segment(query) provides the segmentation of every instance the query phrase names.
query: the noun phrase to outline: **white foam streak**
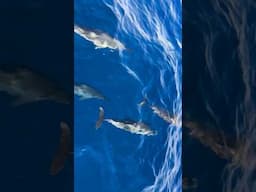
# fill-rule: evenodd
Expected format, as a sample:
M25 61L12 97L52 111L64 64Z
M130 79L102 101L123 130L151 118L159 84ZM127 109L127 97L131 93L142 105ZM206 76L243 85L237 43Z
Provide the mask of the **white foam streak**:
M142 85L143 85L142 81L140 79L136 73L136 72L129 68L127 65L123 65L129 74L133 77Z
M181 48L181 13L182 1L176 0L171 1L163 0L158 1L148 0L113 0L113 3L109 3L105 0L105 4L112 10L118 20L118 27L117 36L121 34L124 35L131 36L137 40L141 49L142 54L151 56L149 44L154 44L159 48L156 48L161 57L161 62L156 64L160 73L160 86L164 89L164 93L160 93L160 97L165 97L167 92L170 94L175 94L175 98L172 102L174 108L166 110L172 110L172 113L176 115L178 124L175 127L170 125L167 131L167 139L165 143L165 157L160 169L158 171L153 164L152 168L155 175L155 180L153 184L145 188L142 192L177 192L182 190L181 181L181 153L182 133L181 129L182 105L181 97L182 93L182 85ZM169 74L173 74L174 80L174 86L177 93L171 93L167 90L169 87L165 81L164 75L167 70ZM143 82L145 87L143 87L142 92L143 95L147 95L147 92L150 88L152 82ZM131 70L126 64L122 63L131 75L138 80L140 80L136 72ZM148 65L156 65L151 62L152 58L149 58ZM120 51L120 57L122 58L125 54ZM160 99L164 104L164 100L160 98Z

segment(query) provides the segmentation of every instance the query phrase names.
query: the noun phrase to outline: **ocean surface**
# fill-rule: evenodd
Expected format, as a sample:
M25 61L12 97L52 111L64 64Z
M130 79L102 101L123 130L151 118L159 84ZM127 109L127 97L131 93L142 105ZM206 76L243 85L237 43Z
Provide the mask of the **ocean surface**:
M182 88L181 43L182 39L181 32L181 1L177 0L171 1L163 0L159 1L147 0L136 1L130 0L74 0L74 22L81 27L102 31L117 39L123 43L127 49L123 51L104 49L95 49L94 44L74 34L75 83L84 83L98 90L107 98L103 101L95 99L81 100L75 96L75 108L74 112L75 128L75 192L89 191L94 192L171 192L181 191L181 155L182 135L181 126L182 104L181 100ZM101 105L104 109L106 118L133 120L145 122L154 130L159 131L157 136L143 136L132 134L116 128L104 122L100 129L96 130L95 125L98 118L98 109ZM150 107L138 105L145 97L150 105L158 106L177 118L177 125L170 125L153 113Z

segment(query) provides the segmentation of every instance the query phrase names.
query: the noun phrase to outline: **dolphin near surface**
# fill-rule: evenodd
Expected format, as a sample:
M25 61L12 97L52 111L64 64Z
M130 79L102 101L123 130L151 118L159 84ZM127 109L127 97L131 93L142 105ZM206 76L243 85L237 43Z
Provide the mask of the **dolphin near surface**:
M91 99L95 98L93 99L99 99L104 100L105 98L100 92L93 88L85 84L76 84L74 87L74 94L80 98L82 100Z
M99 107L99 115L98 119L96 123L96 127L95 125L96 129L97 129L101 127L102 123L104 120L104 111L103 107Z
M174 125L178 125L178 122L177 117L173 116L170 115L169 112L157 106L153 105L149 105L149 106L153 113L157 115L158 117L162 119L169 124ZM141 107L148 103L148 102L145 98L143 101L138 104Z
M149 126L144 123L141 122L129 121L116 120L110 119L105 119L105 121L106 121L114 126L118 128L129 132L135 134L148 136L152 136L157 135L157 131L153 131Z
M135 134L148 136L152 136L157 135L157 131L152 130L149 126L144 123L140 122L130 121L119 120L109 119L104 119L104 110L101 106L99 109L99 118L97 122L96 123L96 129L99 129L104 120L105 121L122 130Z
M23 104L41 101L45 100L49 100L54 101L59 103L63 103L67 104L71 102L71 97L63 90L55 84L41 75L28 69L24 68L18 68L13 71L6 71L0 70L0 92L4 92L8 94L17 98L13 103L13 106L21 105Z
M82 28L77 25L74 25L74 32L83 38L93 43L96 47L96 49L104 48L108 48L114 50L118 50L122 51L126 49L124 45L118 40L114 38L103 32L94 30L90 30L85 28Z

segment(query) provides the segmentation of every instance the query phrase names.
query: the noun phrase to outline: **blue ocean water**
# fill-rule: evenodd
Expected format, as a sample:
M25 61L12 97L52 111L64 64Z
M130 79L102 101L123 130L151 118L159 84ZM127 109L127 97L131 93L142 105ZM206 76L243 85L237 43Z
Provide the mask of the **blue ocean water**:
M170 1L164 0L159 1L147 0L136 1L128 0L75 0L75 17L74 22L79 26L102 31L119 40L126 46L128 50L120 51L105 49L96 49L93 44L77 35L74 35L75 48L74 52L75 60L75 82L88 84L100 91L108 99L104 101L98 100L80 100L75 96L75 192L85 191L98 192L152 192L181 191L181 146L182 142L181 121L182 109L181 97L182 93L181 40L181 0ZM106 118L121 119L130 119L147 123L153 129L158 131L158 136L141 136L120 130L106 123L99 129L95 130L95 123L98 117L98 107L103 106ZM153 113L149 107L142 107L138 105L145 97L151 105L162 108L178 118L177 125L169 125Z

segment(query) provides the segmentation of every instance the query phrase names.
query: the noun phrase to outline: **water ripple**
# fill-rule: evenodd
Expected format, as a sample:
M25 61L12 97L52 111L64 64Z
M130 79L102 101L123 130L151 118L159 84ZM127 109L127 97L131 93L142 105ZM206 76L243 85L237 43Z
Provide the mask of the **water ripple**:
M159 170L155 169L156 165L152 164L152 170L155 176L155 180L153 184L144 188L142 192L158 192L169 191L174 192L182 190L181 183L181 155L182 133L181 128L182 106L181 96L182 94L182 77L181 54L182 45L181 28L181 14L182 2L178 0L171 1L161 0L156 2L152 0L143 0L139 1L129 0L104 0L105 4L112 10L118 20L118 24L116 36L121 40L125 36L133 40L133 44L137 44L136 51L140 51L140 55L144 55L142 59L137 57L132 50L133 57L127 58L127 52L120 51L121 63L133 77L139 81L142 86L141 94L150 101L150 92L152 89L158 93L159 99L169 112L177 117L178 124L175 126L169 126L167 130L167 135L165 143L165 157ZM159 75L159 79L152 78L152 74L156 74L157 70ZM145 73L140 73L142 66L144 69ZM135 62L139 61L143 60L145 62ZM147 74L148 78L143 77ZM157 86L153 86L152 83L156 84ZM154 60L151 56L154 55Z

